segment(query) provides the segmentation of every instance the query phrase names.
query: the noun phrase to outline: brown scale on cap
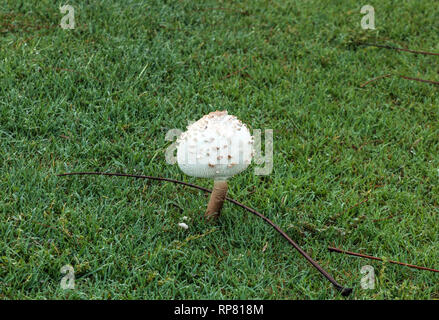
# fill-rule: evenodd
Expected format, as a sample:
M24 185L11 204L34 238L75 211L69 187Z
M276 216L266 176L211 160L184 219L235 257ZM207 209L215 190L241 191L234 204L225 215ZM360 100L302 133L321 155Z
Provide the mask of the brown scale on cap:
M224 116L228 114L227 111L221 111L217 110L213 112L212 112L207 115L206 115L202 118L206 117L211 118L217 117Z

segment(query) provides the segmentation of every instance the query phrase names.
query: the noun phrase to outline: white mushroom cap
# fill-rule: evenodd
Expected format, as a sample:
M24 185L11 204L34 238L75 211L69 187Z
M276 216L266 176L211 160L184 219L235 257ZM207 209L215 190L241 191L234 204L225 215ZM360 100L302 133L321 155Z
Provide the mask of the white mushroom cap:
M228 115L227 111L216 111L204 116L201 119L187 127L188 130L181 135L177 141L177 161L180 169L189 176L219 179L225 179L239 173L247 168L251 162L253 154L253 139L247 127L239 120L234 116Z
M182 228L187 230L188 229L188 225L185 223L179 223L178 226Z

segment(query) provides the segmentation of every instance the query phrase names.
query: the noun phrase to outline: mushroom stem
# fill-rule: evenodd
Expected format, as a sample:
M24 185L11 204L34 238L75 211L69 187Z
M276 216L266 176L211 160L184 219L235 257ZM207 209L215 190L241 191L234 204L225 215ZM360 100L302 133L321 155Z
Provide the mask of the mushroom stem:
M209 221L210 220L217 220L219 216L224 202L226 198L227 192L227 180L215 180L213 189L210 198L205 214L205 218Z

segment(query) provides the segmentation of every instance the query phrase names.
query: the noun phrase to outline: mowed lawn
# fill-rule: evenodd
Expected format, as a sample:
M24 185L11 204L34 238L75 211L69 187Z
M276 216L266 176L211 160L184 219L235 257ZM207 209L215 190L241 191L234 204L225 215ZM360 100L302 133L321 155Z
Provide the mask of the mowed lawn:
M191 122L214 110L227 110L253 129L274 129L274 170L267 176L254 176L255 165L230 180L228 195L265 214L283 229L342 284L355 288L349 299L439 299L439 274L328 252L328 245L429 268L439 268L439 86L395 77L382 78L362 87L367 80L389 74L439 81L439 57L357 45L363 41L439 53L439 9L434 1L265 1L68 1L75 9L75 30L65 30L59 27L63 15L52 1L2 0L0 10L0 299L345 299L267 223L227 202L218 224L208 224L202 218L209 197L201 192L169 183L111 177L57 177L58 172L93 171L134 173L178 179L212 188L212 181L185 176L176 165L166 164L165 153L171 142L164 138L169 129L184 129ZM362 4L375 7L376 30L363 30L360 25ZM366 265L374 266L376 280L374 289L361 289L362 267ZM75 289L65 290L60 286L64 265L72 265L75 273ZM188 230L176 226L187 216Z

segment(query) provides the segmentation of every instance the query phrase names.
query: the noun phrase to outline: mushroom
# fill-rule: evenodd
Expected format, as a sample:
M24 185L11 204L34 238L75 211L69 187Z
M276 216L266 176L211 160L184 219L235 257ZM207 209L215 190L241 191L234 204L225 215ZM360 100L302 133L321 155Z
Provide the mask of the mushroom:
M244 124L234 116L228 115L228 111L216 111L210 113L187 127L187 131L181 134L177 141L177 162L181 170L186 174L190 176L214 179L214 185L206 211L205 216L208 220L215 219L219 217L227 192L227 179L245 170L249 165L253 156L253 138L245 124Z
M186 230L188 229L188 225L185 223L179 223L178 226Z

